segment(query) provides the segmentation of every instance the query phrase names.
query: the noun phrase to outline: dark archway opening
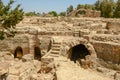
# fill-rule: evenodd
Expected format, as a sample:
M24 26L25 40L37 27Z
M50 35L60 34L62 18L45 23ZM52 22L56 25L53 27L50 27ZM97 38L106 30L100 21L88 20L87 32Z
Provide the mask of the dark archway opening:
M41 51L40 47L36 46L34 48L34 59L41 60Z
M23 52L22 47L18 46L19 47L16 47L14 54L14 58L18 58L21 59L23 55Z
M89 53L88 49L82 44L78 44L80 45L77 45L73 47L69 50L69 56L70 60L75 62L76 64L76 60L81 59L85 59L86 56L91 54Z

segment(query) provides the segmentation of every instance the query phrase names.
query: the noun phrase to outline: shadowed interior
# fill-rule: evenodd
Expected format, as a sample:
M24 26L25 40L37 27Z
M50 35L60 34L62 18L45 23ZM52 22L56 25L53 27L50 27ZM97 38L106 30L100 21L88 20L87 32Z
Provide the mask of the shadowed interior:
M22 47L18 46L19 47L16 47L14 54L14 58L18 58L21 59L23 55L23 52Z
M70 60L75 62L76 64L76 60L81 59L85 59L85 56L90 55L89 51L88 50L83 44L78 44L80 45L77 45L71 48L68 52L68 58L70 58Z

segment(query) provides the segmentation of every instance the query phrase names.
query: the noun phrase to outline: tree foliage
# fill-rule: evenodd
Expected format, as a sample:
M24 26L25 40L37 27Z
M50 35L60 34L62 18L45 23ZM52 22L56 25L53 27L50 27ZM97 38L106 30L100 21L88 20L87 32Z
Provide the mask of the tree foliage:
M22 9L20 9L20 4L19 4L13 9L11 9L11 7L14 2L14 0L10 0L8 4L6 5L3 4L2 0L0 0L0 39L2 40L6 37L10 37L15 35L15 31L14 31L16 24L20 22L23 18L24 13Z
M37 16L37 14L34 10L34 12L28 12L24 14L27 16Z
M47 13L54 16L54 17L58 16L57 12L55 11L51 11L49 12Z
M117 3L114 14L114 17L119 18L120 18L120 0L118 0Z
M71 13L74 9L72 5L70 5L67 9L67 14Z
M115 6L116 6L114 0L97 0L95 4L94 3L95 7L95 10L100 10L101 11L101 15L102 17L109 18L114 17L113 14L114 16Z
M84 5L82 4L78 4L77 6L77 10L85 8L84 7Z
M60 11L59 16L66 16L66 12L61 12Z
M95 10L99 10L98 11L100 10L101 2L100 0L97 0L94 5L95 5Z

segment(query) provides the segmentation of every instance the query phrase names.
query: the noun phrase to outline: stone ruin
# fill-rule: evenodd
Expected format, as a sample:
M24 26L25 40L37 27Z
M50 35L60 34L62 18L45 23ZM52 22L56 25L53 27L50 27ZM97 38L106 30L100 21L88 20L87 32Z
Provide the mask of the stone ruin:
M77 9L79 10L74 10L66 16L73 17L95 17L93 18L97 17L100 17L101 15L101 11L99 11L88 9Z
M17 24L16 29L17 33L15 37L13 38L8 38L4 40L0 41L0 80L61 80L63 79L59 79L59 76L56 70L60 66L58 62L61 61L66 61L70 60L74 62L78 65L85 69L89 68L95 70L104 74L106 74L111 77L111 74L113 79L118 80L120 79L120 72L119 74L120 68L120 26L119 19L115 19L93 18L85 18L53 17L25 17L24 20ZM111 69L111 73L113 70L113 73L109 74L105 72L107 69ZM66 59L62 59L58 57L61 57L59 56L66 57ZM98 80L100 79L95 79Z

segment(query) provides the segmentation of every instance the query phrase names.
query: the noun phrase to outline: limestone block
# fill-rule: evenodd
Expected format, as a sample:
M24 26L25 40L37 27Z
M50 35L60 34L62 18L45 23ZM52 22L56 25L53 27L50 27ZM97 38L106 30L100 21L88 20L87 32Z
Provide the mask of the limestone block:
M19 80L19 76L13 75L8 75L7 80Z
M33 64L34 62L34 66L35 70L37 73L41 68L41 62L37 60L34 60ZM32 66L32 68L33 68L33 67Z
M0 75L2 75L8 73L9 63L5 62L0 62Z
M120 72L116 72L114 76L114 79L116 80L120 80Z
M107 29L117 32L120 31L120 23L118 22L108 22L106 28Z
M31 70L29 69L27 69L27 70L21 73L20 76L20 80L30 80L30 74Z
M4 55L4 59L10 61L14 60L14 57L11 55Z
M23 62L30 61L32 61L34 58L33 54L27 54L23 56L22 59Z
M19 76L20 72L18 68L17 70L15 67L9 67L9 73L10 75L14 75Z
M41 60L42 64L48 64L54 61L54 58L48 57L42 57Z
M90 31L86 29L82 29L84 30L80 30L80 36L87 35L91 34L90 33Z
M115 43L103 42L94 42L93 45L97 54L97 57L106 61L110 61L114 63L115 64L119 64L120 62L120 45Z
M85 69L89 68L85 60L83 59L81 59L81 66Z
M8 75L7 73L1 74L0 72L0 80L6 80Z
M33 74L32 76L31 74L30 80L37 80L38 77L37 74Z

